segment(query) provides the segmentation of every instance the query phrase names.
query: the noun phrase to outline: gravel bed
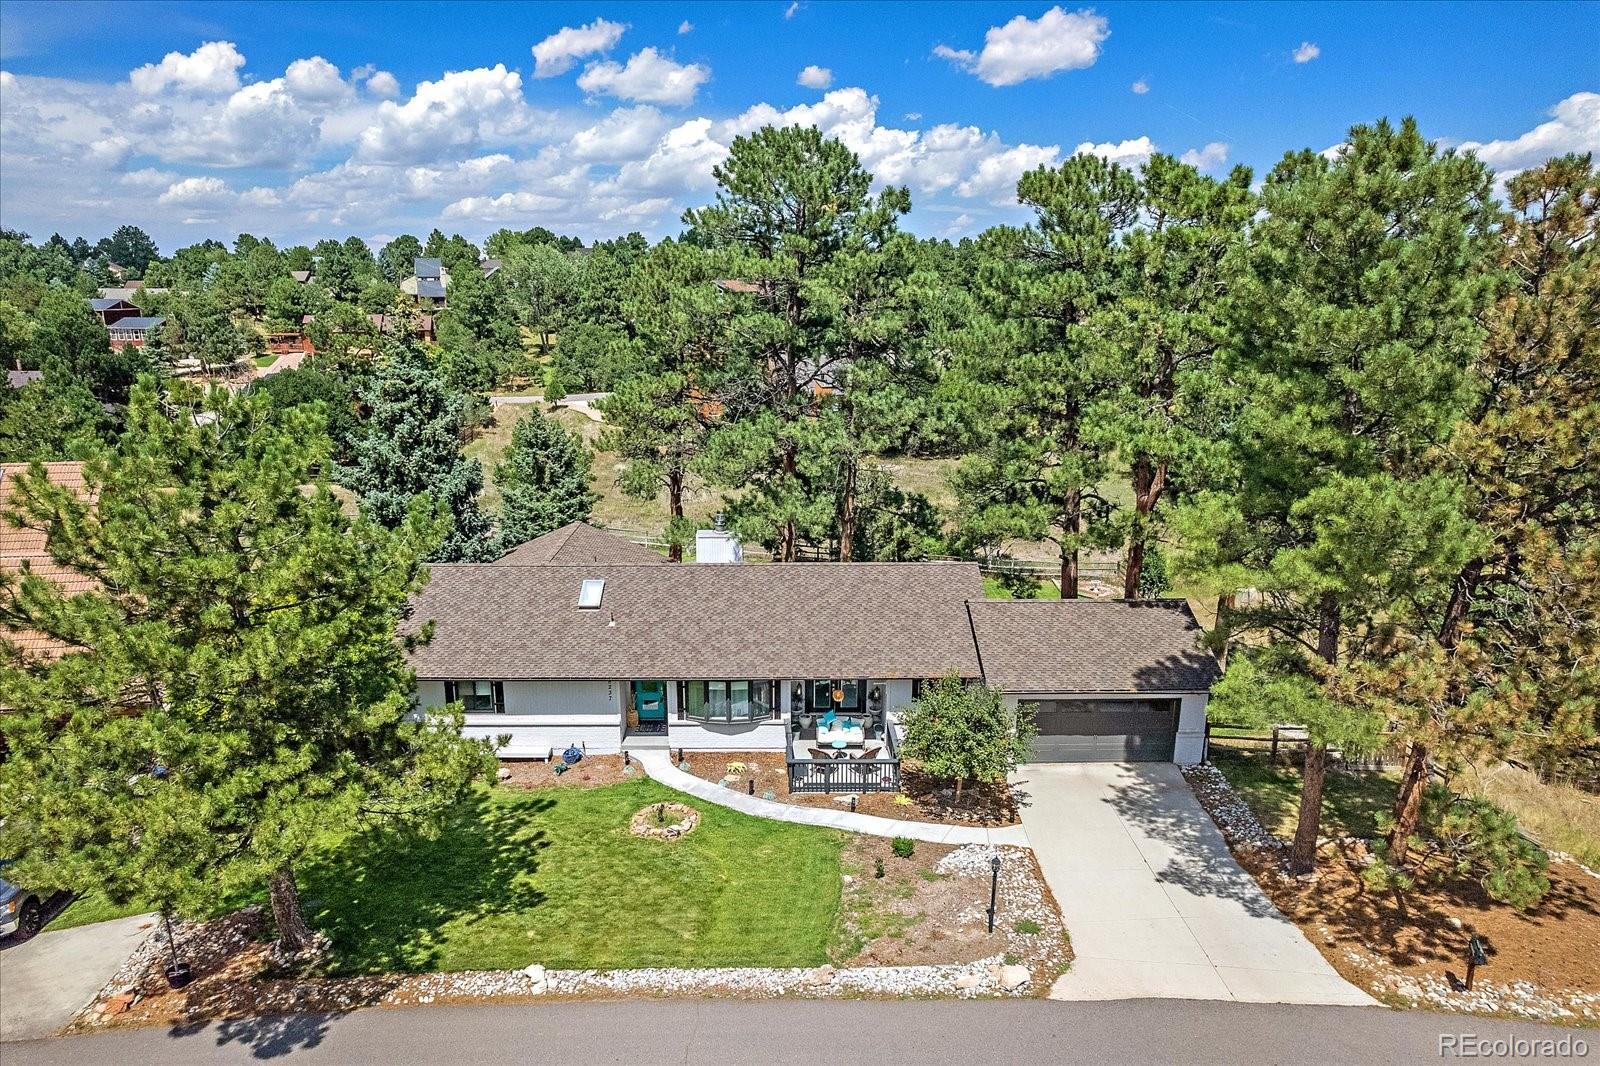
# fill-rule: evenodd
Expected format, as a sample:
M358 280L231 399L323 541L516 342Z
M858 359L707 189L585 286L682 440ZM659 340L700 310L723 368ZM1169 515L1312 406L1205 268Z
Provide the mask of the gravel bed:
M1236 848L1261 848L1279 850L1287 846L1265 828L1251 809L1233 790L1220 770L1208 763L1182 767L1183 775L1228 842Z
M1504 983L1478 976L1471 991L1458 987L1443 976L1434 974L1414 975L1393 972L1383 960L1355 950L1347 950L1346 955L1351 963L1372 975L1374 991L1381 996L1401 1001L1411 1007L1464 1013L1508 1015L1532 1020L1557 1022L1600 1021L1600 994L1573 990L1549 992L1527 981Z

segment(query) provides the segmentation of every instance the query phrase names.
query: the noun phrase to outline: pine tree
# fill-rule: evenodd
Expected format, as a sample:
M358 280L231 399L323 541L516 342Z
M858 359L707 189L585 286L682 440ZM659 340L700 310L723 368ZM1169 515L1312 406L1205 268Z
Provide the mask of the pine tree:
M713 170L719 186L715 204L684 215L699 241L707 242L740 290L729 293L727 362L715 396L723 414L707 448L707 465L720 483L743 490L726 502L736 528L771 547L777 560L794 561L804 531L833 531L854 505L851 486L839 484L840 457L859 451L846 437L848 419L838 416L834 390L851 391L846 378L899 343L899 291L910 260L897 220L911 208L908 191L894 186L870 196L872 178L849 148L811 128L765 128L734 140L726 160Z
M1500 219L1498 253L1503 292L1483 318L1488 332L1474 365L1475 399L1456 429L1445 459L1466 481L1466 511L1485 536L1442 595L1411 616L1408 636L1384 678L1374 681L1409 743L1400 792L1391 815L1388 858L1403 865L1435 763L1455 770L1465 759L1515 755L1542 762L1557 762L1575 747L1593 744L1600 724L1600 483L1600 175L1589 156L1566 156L1514 177L1507 185L1509 208Z
M358 495L363 512L386 529L397 528L404 522L415 498L425 494L451 518L451 527L428 560L441 562L482 561L495 555L490 519L480 510L477 499L484 485L480 463L463 455L461 441L466 400L461 394L452 391L429 365L423 352L409 344L400 344L393 351L362 390L362 401L370 411L364 429L354 442L354 462L343 481Z
M44 378L21 388L0 390L0 454L7 462L56 461L70 459L87 444L108 438L111 420L90 391L57 363Z
M1267 642L1235 656L1228 672L1247 669L1315 690L1302 703L1310 735L1291 868L1301 873L1314 867L1328 747L1356 748L1371 734L1368 702L1341 699L1340 675L1373 658L1396 612L1438 593L1474 548L1477 533L1461 512L1461 481L1430 461L1471 398L1470 365L1483 335L1477 319L1489 293L1484 266L1490 222L1487 171L1475 160L1437 151L1408 118L1398 130L1386 123L1354 128L1336 160L1308 151L1288 155L1269 176L1262 193L1264 210L1239 258L1229 305L1235 336L1223 364L1246 398L1237 414L1233 441L1240 467L1232 501L1198 501L1196 506L1229 529L1247 528L1249 557L1218 560L1264 593L1259 604L1231 613L1235 632L1260 632ZM1226 688L1248 703L1246 685ZM1239 547L1231 534L1214 542Z
M328 441L313 410L275 412L266 396L180 390L162 398L147 378L134 389L128 427L114 448L97 447L84 468L85 495L49 481L39 469L16 480L9 520L45 530L52 559L93 581L88 590L72 590L28 572L0 574L0 718L9 757L0 766L0 790L7 797L0 852L17 858L16 878L30 885L93 886L116 901L138 899L199 914L235 892L268 889L282 953L291 957L319 944L301 909L294 868L311 847L379 819L426 828L494 765L487 746L460 737L460 714L413 717L412 681L393 627L406 600L427 578L420 559L443 532L443 522L418 506L391 530L345 514L327 482ZM65 649L60 655L24 651L21 631L46 635Z
M1136 175L1093 155L1082 155L1054 169L1041 168L1021 176L1018 198L1037 213L1035 224L1023 229L997 227L980 240L979 301L993 309L990 320L977 319L971 353L959 373L970 403L993 413L985 443L959 470L954 480L960 502L963 540L989 544L1009 537L1048 538L1058 547L1061 596L1077 598L1079 557L1083 547L1111 543L1110 506L1097 488L1110 471L1110 443L1094 431L1093 411L1121 383L1100 316L1119 297L1122 253L1117 238L1137 220L1141 199Z
M516 424L507 451L495 470L495 482L501 496L501 516L498 534L501 553L570 523L587 520L598 497L590 488L591 454L580 438L536 410L532 410Z

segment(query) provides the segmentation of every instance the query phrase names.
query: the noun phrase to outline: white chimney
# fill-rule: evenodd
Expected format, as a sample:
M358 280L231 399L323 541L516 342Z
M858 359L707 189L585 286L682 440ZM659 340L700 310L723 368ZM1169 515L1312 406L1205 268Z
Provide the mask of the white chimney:
M716 529L701 529L696 532L695 549L696 563L725 564L743 563L742 544L736 535L729 531L722 529L723 519L720 513L716 519Z

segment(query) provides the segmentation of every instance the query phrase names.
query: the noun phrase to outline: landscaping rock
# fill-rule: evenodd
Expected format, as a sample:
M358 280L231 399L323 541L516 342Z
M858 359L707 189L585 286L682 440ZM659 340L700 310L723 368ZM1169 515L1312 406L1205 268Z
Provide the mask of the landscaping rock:
M1453 916L1449 916L1446 920L1448 925L1454 930L1458 931L1464 929L1464 923L1459 917Z
M539 995L545 994L548 989L548 980L545 967L540 964L530 964L522 972L532 984L532 993Z
M1031 974L1027 967L1016 965L993 965L988 968L989 978L1006 991L1013 991L1028 983L1031 978Z
M835 977L836 972L833 966L825 965L809 971L806 978L807 984L820 986L831 984Z
M497 780L503 782L510 780L513 775L511 769L504 767L497 769Z
M124 1013L131 1009L138 997L137 991L128 990L111 996L105 1003L103 1013L111 1015Z
M982 975L975 973L967 973L958 978L955 983L955 989L962 991L973 990L982 984L983 979Z

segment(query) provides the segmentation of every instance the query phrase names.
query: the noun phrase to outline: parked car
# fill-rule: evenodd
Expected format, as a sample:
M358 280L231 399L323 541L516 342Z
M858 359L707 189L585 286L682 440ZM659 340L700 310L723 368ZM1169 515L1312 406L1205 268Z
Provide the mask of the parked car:
M38 933L44 923L45 901L38 893L14 884L0 877L0 936L17 934L24 938L30 937ZM0 871L10 864L6 861L0 860Z

